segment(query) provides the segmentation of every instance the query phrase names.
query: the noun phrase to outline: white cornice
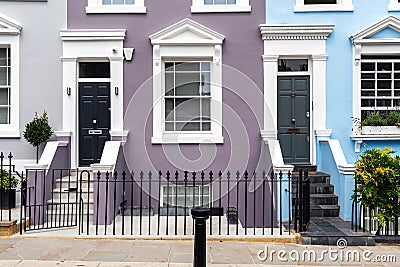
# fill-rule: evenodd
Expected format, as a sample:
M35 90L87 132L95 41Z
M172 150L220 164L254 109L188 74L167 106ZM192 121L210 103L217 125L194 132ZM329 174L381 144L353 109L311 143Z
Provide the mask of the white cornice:
M350 38L353 42L354 43L360 43L367 42L367 40L364 40L384 29L389 27L390 28L398 32L400 32L400 19L396 17L391 15L367 27L351 36ZM392 40L393 42L397 42L396 41L392 39L388 39L388 41ZM373 42L378 41L376 40L370 40L368 41ZM382 39L378 39L380 43Z
M279 24L265 24L260 26L260 30L263 40L326 40L333 30L336 25L326 24L317 25L315 24L289 24L285 25Z
M182 44L215 44L221 44L225 38L225 36L201 24L187 18L186 18L156 33L149 36L153 45L161 44L166 45L179 43ZM196 36L190 36L190 38L179 38L186 32L190 32Z
M62 30L60 31L60 35L63 41L86 41L93 40L91 41L102 40L124 40L126 35L126 29L81 29L77 30Z
M17 35L21 32L22 28L21 24L15 20L1 13L0 14L0 35L5 35L3 34L12 35Z

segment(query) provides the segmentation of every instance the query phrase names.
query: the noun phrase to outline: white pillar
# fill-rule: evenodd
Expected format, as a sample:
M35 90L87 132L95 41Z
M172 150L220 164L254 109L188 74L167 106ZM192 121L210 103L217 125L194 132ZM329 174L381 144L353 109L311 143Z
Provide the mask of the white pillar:
M278 64L278 60L279 56L275 55L263 55L264 82L264 129L262 132L263 137L268 139L275 140L277 139L277 98L278 100L277 91L277 80Z

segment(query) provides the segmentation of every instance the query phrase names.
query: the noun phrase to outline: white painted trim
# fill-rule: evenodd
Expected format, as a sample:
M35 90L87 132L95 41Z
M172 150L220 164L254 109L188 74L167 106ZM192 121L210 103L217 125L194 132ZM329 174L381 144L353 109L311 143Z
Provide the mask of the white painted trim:
M0 44L5 45L10 47L11 55L11 81L10 86L11 96L10 107L11 105L10 118L10 124L0 124L0 138L20 138L21 135L19 121L20 123L20 98L19 100L20 89L19 85L20 79L20 32L22 28L21 24L15 20L5 15L0 13L0 25L5 28L0 28Z
M291 165L285 165L283 159L280 144L278 140L273 140L265 139L263 135L264 142L268 145L269 149L270 156L272 161L274 172L277 173L281 172L284 173L292 172L295 166Z
M353 60L353 118L361 118L361 55L392 55L397 54L400 49L400 38L378 38L368 39L373 35L387 28L390 28L400 33L400 19L394 16L390 15L350 36L353 46L352 52ZM351 138L356 141L355 146L355 151L359 152L362 141L367 139L363 134L364 138ZM353 121L353 131L352 136L358 136L358 127ZM389 140L388 137L382 137L385 139L368 139L370 140Z
M211 136L213 135L208 136L207 134L186 134L188 135L182 134L165 134L161 136L153 136L151 140L153 145L154 144L175 144L184 143L188 144L192 143L197 144L222 144L223 142L223 137L221 136Z
M47 142L43 152L39 160L38 164L41 165L46 165L49 167L50 167L55 155L58 148L59 147L67 146L68 144L68 142L64 141L51 141Z
M67 132L71 132L71 168L78 167L78 155L79 151L78 144L78 115L78 83L83 80L78 78L78 65L80 61L101 61L108 60L110 63L110 80L111 124L110 131L123 132L123 97L124 93L123 84L123 42L126 31L125 29L116 29L112 30L98 29L93 30L87 29L81 30L62 30L60 34L63 41L63 56L62 60L63 66L63 116L62 131ZM115 86L119 88L119 94L115 95L114 90ZM65 93L66 88L70 88L71 94Z
M331 139L327 140L320 140L320 143L327 143L329 146L335 161L339 173L346 175L353 175L355 171L355 167L354 164L349 164L346 159L342 148L340 144L339 140L334 139Z
M135 4L131 4L109 5L103 5L101 0L88 0L88 4L85 9L87 14L108 13L134 13L145 14L146 12L146 8L144 2L144 0L135 0Z
M151 42L153 45L153 131L152 144L171 143L223 143L222 130L222 44L225 37L217 32L189 19L184 19L150 36ZM206 133L200 132L192 133L180 132L176 133L164 132L164 110L163 105L164 85L163 64L164 60L169 60L173 61L175 59L193 61L207 60L212 59L211 66L211 133Z
M192 0L191 12L194 13L200 13L231 12L251 12L251 7L249 1L250 0L236 0L236 4L220 4L208 5L204 4L204 0Z
M264 128L262 133L269 133L272 139L276 132L276 140L278 131L277 126L277 105L278 97L277 92L278 60L280 57L285 58L294 58L305 57L309 58L309 67L311 72L310 79L310 140L310 160L312 164L316 164L316 149L315 138L318 133L330 133L326 126L326 62L327 58L326 51L326 41L333 29L335 25L303 25L279 25L273 24L271 25L260 25L260 30L264 44L264 53L263 57L264 67Z
M337 0L337 4L319 4L311 5L307 4L307 5L304 4L304 0L296 0L296 4L294 7L294 12L317 12L330 11L328 12L337 11L354 11L354 6L352 2L352 0Z
M398 0L390 0L388 7L388 11L400 11L400 2L399 4Z
M56 137L71 137L72 133L73 132L65 131L55 131L54 133Z
M117 163L120 147L123 146L124 141L107 141L105 144L102 154L100 162L101 163L91 164L91 168L92 168L94 173L95 175L98 171L102 172L107 171L114 171L115 166Z

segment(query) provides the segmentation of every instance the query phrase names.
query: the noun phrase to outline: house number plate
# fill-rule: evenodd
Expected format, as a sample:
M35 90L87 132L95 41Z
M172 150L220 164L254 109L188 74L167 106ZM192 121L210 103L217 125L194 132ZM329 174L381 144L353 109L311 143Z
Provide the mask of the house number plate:
M286 131L286 133L300 133L300 128L287 128Z
M101 135L102 134L102 130L89 130L89 134L92 135Z

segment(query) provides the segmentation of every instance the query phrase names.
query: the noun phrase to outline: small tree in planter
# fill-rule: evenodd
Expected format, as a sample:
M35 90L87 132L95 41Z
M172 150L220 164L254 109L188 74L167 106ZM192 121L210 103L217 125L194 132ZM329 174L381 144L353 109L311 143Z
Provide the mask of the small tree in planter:
M391 148L385 148L383 149L375 148L367 150L361 154L360 158L355 162L356 171L354 176L357 186L352 197L353 199L357 199L362 205L371 209L377 209L376 218L379 219L379 223L377 232L378 236L381 226L386 226L386 222L393 221L393 216L400 216L400 205L398 205L398 195L400 191L400 156L391 156L395 151Z
M11 208L15 208L15 194L16 188L19 182L17 178L5 170L0 170L0 182L1 208L7 209Z
M26 124L24 134L23 132L24 139L37 149L36 158L36 163L38 163L39 155L39 146L50 138L53 133L52 129L48 122L48 116L46 111L45 110L39 118L36 112L35 115L34 119L30 122Z

